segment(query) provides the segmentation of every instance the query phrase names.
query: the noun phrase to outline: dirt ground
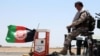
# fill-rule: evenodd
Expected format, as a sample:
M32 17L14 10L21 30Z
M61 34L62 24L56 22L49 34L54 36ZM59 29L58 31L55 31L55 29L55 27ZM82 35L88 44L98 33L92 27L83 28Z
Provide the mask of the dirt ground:
M28 47L0 47L0 52L24 52L29 53L30 52L30 48ZM49 53L51 53L55 51L60 52L62 48L50 48L49 51ZM72 52L76 53L76 49L74 48L73 47Z

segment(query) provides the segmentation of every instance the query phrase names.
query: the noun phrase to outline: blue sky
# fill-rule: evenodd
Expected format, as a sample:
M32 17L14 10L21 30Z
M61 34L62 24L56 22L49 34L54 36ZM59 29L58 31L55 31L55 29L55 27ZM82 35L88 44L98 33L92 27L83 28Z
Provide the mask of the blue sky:
M84 5L84 8L88 10L89 10L89 11L95 18L95 13L98 12L100 12L100 6L99 8L100 2L99 0L0 0L0 20L1 18L0 23L0 44L6 46L31 46L32 43L31 42L29 43L18 44L17 42L17 44L13 43L14 44L10 43L7 43L5 40L7 34L7 30L8 32L7 26L11 24L16 25L20 25L30 28L30 29L37 28L37 25L40 23L39 29L49 29L50 31L50 46L52 47L56 47L63 46L64 39L64 35L65 33L67 34L66 26L72 23L70 22L72 21L74 16L77 11L74 7L74 3L77 1L82 1ZM95 32L94 36L97 38L99 38L100 36L99 37L100 31L100 29L98 29L96 28L94 32Z

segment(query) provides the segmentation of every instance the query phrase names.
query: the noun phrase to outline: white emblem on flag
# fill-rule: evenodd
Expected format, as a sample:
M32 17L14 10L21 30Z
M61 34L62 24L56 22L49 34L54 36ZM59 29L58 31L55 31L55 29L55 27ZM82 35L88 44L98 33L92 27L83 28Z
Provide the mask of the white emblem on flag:
M27 31L25 30L19 30L15 32L15 38L19 40L22 40L26 38L27 36Z

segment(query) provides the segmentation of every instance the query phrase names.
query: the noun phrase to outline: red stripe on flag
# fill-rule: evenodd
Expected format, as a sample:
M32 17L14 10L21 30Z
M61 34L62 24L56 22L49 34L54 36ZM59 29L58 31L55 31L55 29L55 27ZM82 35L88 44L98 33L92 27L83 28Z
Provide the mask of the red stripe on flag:
M26 41L24 40L20 40L16 39L15 42L18 43L24 43Z
M20 26L16 26L16 30L26 30L26 27Z
M16 26L16 31L21 30L26 30L26 28L22 26ZM25 39L20 40L16 38L15 42L17 43L21 43L25 42Z

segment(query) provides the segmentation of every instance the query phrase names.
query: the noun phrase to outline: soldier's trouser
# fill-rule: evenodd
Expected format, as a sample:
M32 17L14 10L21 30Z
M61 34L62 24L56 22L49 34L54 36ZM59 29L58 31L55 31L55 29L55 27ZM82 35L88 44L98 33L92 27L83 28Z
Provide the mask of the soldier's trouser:
M67 51L72 39L79 35L81 32L86 31L82 29L84 28L79 28L75 30L74 30L70 33L68 35L64 43L64 46L60 53L64 55L68 54L67 53Z

